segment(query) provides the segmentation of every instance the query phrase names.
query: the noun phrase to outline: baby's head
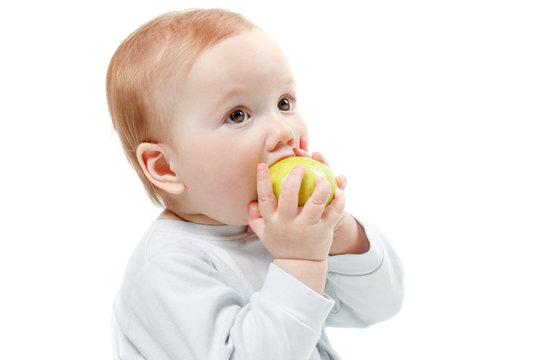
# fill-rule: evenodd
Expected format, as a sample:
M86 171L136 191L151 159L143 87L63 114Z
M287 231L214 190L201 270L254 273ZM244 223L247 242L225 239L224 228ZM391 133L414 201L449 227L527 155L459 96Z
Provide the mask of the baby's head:
M241 225L247 224L249 202L257 199L256 186L256 165L263 162L269 165L284 157L293 155L292 147L297 147L301 136L307 137L307 128L296 107L296 96L294 80L285 56L277 46L266 34L240 15L222 10L196 10L178 13L169 13L155 19L138 29L122 43L112 58L107 75L107 94L111 116L128 158L140 177L153 201L164 206L183 219L197 223Z

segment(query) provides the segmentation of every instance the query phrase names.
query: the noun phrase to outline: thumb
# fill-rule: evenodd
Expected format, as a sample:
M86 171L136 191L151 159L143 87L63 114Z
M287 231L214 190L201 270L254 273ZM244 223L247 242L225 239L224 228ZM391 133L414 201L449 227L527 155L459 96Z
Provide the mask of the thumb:
M257 202L254 202L250 203L248 208L249 212L249 220L248 222L249 226L252 230L257 236L260 239L264 231L265 226L264 221L260 213L258 204Z

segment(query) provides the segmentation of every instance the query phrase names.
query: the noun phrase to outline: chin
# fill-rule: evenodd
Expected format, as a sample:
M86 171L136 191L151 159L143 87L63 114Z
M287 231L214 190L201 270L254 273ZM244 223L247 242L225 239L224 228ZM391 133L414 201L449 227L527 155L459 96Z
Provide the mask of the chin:
M235 226L247 226L249 222L249 204L255 201L250 198L245 198L243 199L239 199L237 202L231 201L224 203L219 204L219 207L215 207L212 209L212 213L208 212L208 216L212 218L216 221L224 225Z
M247 226L248 224L248 214L244 215L246 216L236 218L234 219L227 219L229 220L225 222L226 225L235 226Z
M243 211L239 214L230 214L232 215L225 223L225 224L233 226L246 226L248 225L249 215L248 211ZM247 205L246 208L247 210Z
M218 225L239 226L244 226L248 224L248 215L247 211L243 214L239 214L232 211L227 212L223 212L210 214L205 215L205 224L210 225Z

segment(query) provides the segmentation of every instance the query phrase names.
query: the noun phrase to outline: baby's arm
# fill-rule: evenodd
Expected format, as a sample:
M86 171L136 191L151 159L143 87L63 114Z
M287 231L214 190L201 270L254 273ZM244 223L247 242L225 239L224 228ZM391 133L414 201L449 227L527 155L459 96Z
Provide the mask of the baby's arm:
M362 254L367 252L371 247L363 226L358 222L354 218L350 213L345 212L345 214L335 228L332 245L330 251L330 256L345 254Z
M403 270L398 256L382 232L372 226L360 224L351 214L346 212L335 227L328 265L328 272L325 292L336 300L336 305L329 317L328 322L329 326L363 327L382 321L396 314L402 305L403 297ZM309 156L328 165L326 159L319 153L309 154L307 139L300 138L300 148L295 148L295 155L300 156ZM341 189L346 189L346 178L340 174L336 179Z
M330 194L330 183L324 179L319 179L316 184L315 190L303 208L298 209L298 194L304 173L304 167L296 167L288 176L283 186L278 203L274 195L267 165L259 164L257 172L258 203L250 203L250 226L266 248L275 257L274 264L282 269L321 295L323 295L327 271L327 259L333 239L334 226L342 218L345 200L342 189L336 189L334 201L326 208L326 202Z
M399 257L384 234L375 227L365 223L361 225L369 239L370 247L367 252L360 254L344 254L329 257L329 261L327 281L325 292L337 302L335 306L327 320L328 326L345 327L365 327L386 320L398 313L402 305L403 299L403 271Z

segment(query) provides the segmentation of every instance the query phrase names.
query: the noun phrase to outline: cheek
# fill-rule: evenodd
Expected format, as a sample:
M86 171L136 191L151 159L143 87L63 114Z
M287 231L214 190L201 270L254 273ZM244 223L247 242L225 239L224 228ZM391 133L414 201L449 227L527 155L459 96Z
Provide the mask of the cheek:
M251 194L252 190L256 188L256 167L260 160L259 158L250 154L246 154L242 156L222 160L219 165L220 167L219 173L221 178L221 184L225 190L230 191L232 196L239 196Z
M245 199L253 200L254 193L256 196L256 168L258 163L262 161L259 153L254 149L234 148L230 145L213 149L208 149L200 156L201 167L195 174L194 180L199 186L203 186L213 197L221 197L238 201L239 200L246 201Z
M245 156L236 158L222 158L222 161L215 163L209 174L200 184L200 191L204 192L200 197L205 199L209 213L214 215L213 217L227 224L242 225L247 224L248 216L248 206L250 202L257 200L256 181L256 165L260 162L256 159Z

